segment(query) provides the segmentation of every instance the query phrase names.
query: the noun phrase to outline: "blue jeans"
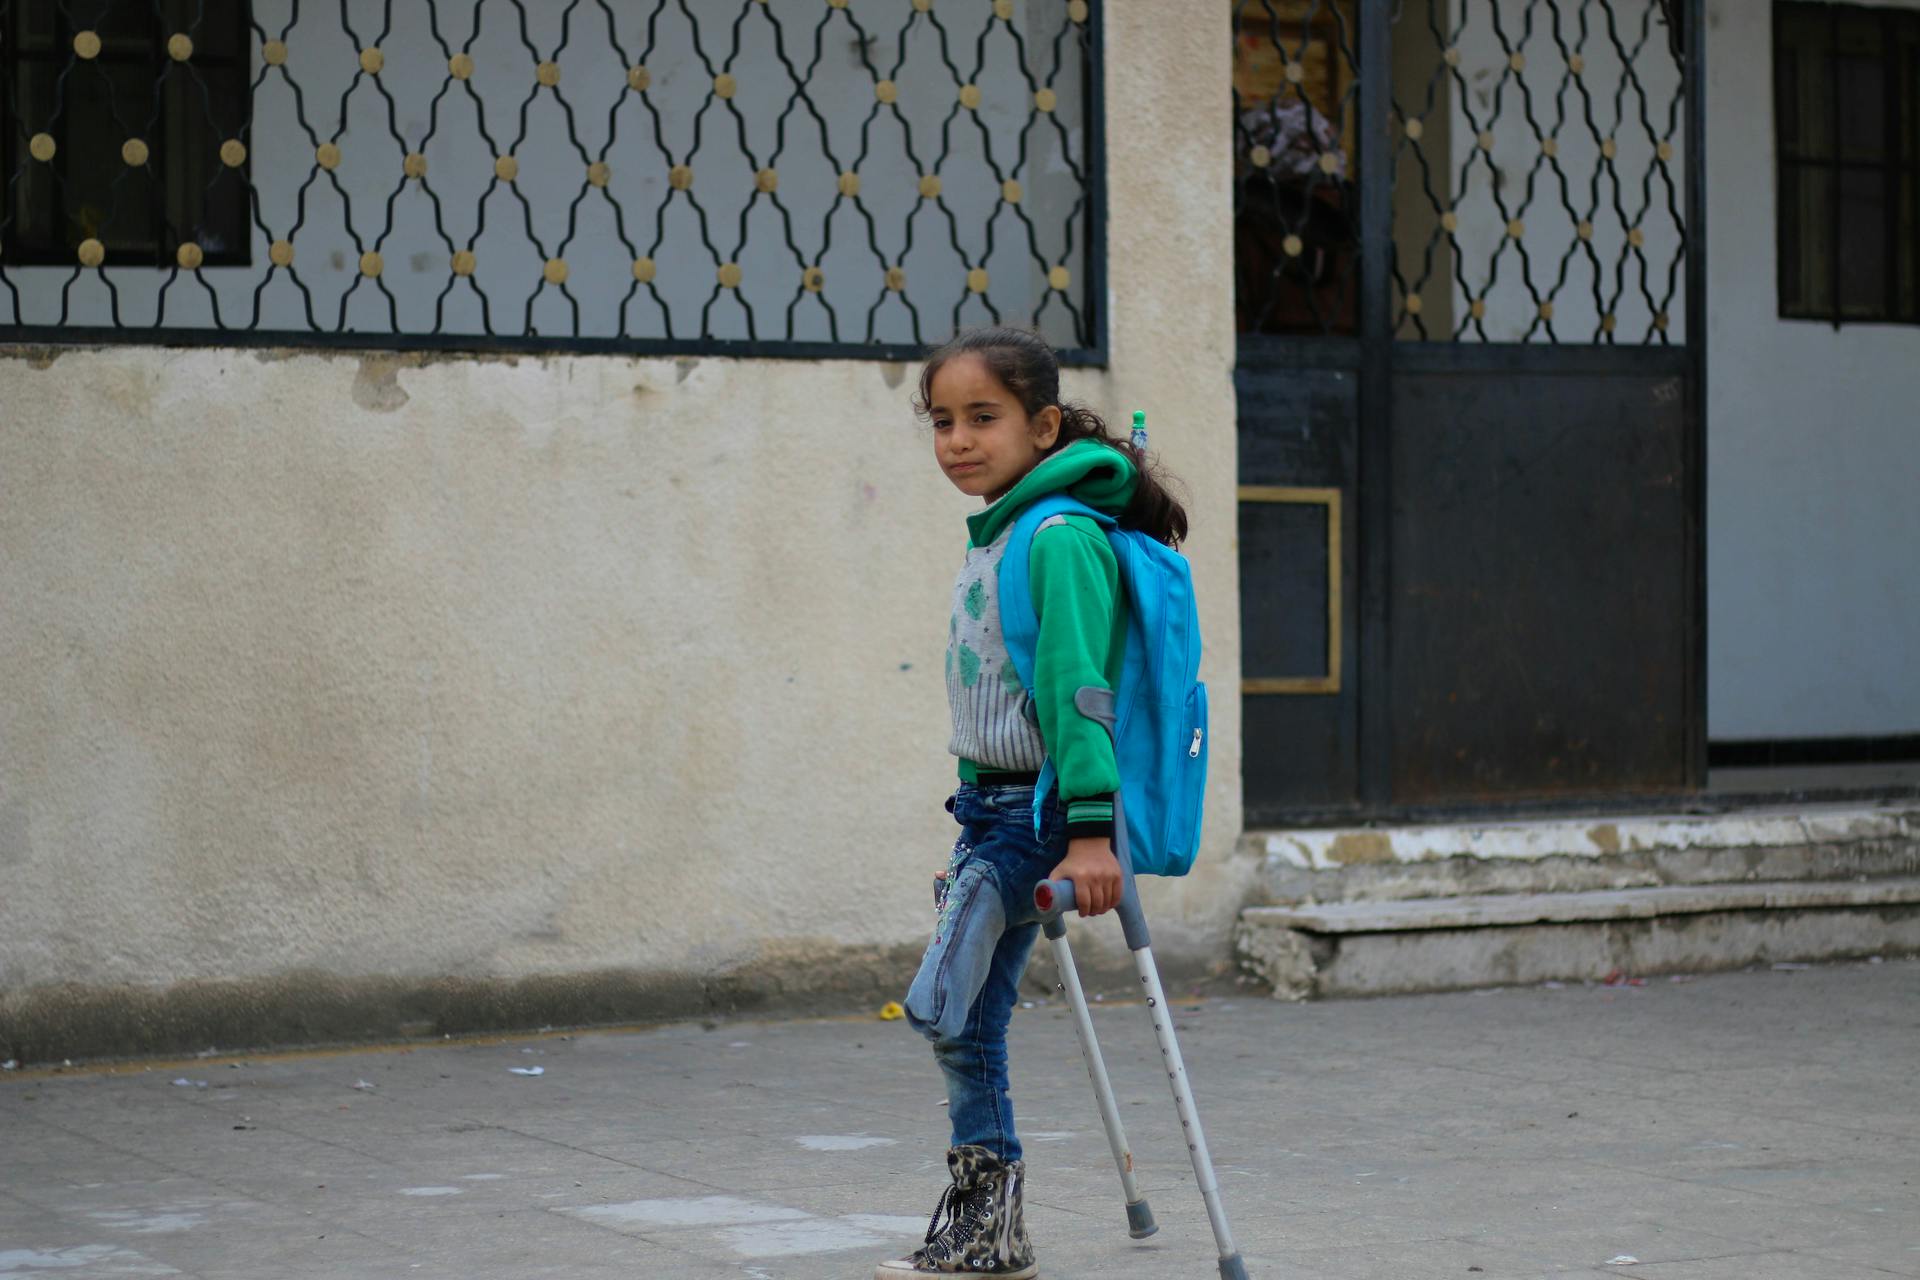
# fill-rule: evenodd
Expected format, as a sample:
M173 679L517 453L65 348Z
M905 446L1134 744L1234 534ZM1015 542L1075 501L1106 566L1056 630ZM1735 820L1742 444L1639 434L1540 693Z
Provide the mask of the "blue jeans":
M1023 1158L1008 1090L1006 1033L1021 977L1040 927L1033 903L1033 888L1066 856L1065 815L1057 802L1049 805L1036 838L1032 786L962 785L947 804L962 829L937 897L937 927L904 1004L910 1024L930 1040L947 1083L953 1145L980 1145L1007 1162Z

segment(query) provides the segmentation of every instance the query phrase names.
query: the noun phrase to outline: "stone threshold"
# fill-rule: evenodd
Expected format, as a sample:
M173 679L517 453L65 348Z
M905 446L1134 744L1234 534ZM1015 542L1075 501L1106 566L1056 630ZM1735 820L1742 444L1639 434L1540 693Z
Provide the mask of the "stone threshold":
M1845 845L1864 841L1920 841L1920 807L1910 803L1838 803L1760 808L1709 814L1665 814L1250 831L1241 836L1240 852L1260 859L1269 871L1325 871L1348 867L1410 864L1460 858L1494 861L1535 861L1557 858L1605 858L1623 854Z

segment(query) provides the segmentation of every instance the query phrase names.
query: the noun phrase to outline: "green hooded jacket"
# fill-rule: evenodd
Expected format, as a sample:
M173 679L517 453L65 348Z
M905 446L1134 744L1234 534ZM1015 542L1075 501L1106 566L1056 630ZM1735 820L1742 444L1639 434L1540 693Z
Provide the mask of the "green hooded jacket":
M1081 715L1074 703L1075 691L1087 685L1115 688L1123 659L1127 623L1116 559L1103 530L1086 516L1070 516L1035 533L1030 554L1031 590L1039 622L1033 692L1041 736L1058 775L1060 799L1067 804L1069 837L1111 835L1112 797L1120 782L1111 739L1103 726ZM1063 491L1096 510L1118 516L1130 502L1138 486L1138 472L1129 457L1095 440L1079 440L1043 460L1000 500L967 518L971 548L989 547L1037 498ZM959 770L962 781L979 781L982 767L963 758Z

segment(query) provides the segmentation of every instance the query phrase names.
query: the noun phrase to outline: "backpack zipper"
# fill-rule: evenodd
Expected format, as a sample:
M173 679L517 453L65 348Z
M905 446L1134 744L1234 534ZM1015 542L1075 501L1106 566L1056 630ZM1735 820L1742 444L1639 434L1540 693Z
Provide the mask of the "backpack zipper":
M1189 758L1197 758L1200 752L1204 730L1197 727L1194 731L1193 739L1188 752Z

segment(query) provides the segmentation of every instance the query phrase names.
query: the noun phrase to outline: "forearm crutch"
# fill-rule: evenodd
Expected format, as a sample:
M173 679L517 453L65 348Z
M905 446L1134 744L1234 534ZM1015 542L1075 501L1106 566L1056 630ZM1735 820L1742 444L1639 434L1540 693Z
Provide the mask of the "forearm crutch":
M1150 937L1135 886L1122 799L1116 790L1113 844L1124 882L1117 912L1142 988L1196 1176L1219 1252L1219 1272L1224 1280L1248 1280L1245 1265L1234 1246L1214 1170L1151 948ZM1071 880L1043 881L1035 888L1035 904L1060 966L1061 982L1069 1002L1126 1197L1130 1232L1136 1239L1152 1234L1156 1228L1150 1210L1136 1188L1131 1158L1065 933L1064 916L1076 908ZM1091 687L1079 689L1075 701L1082 714L1104 725L1111 736L1115 729L1114 694L1105 688Z

